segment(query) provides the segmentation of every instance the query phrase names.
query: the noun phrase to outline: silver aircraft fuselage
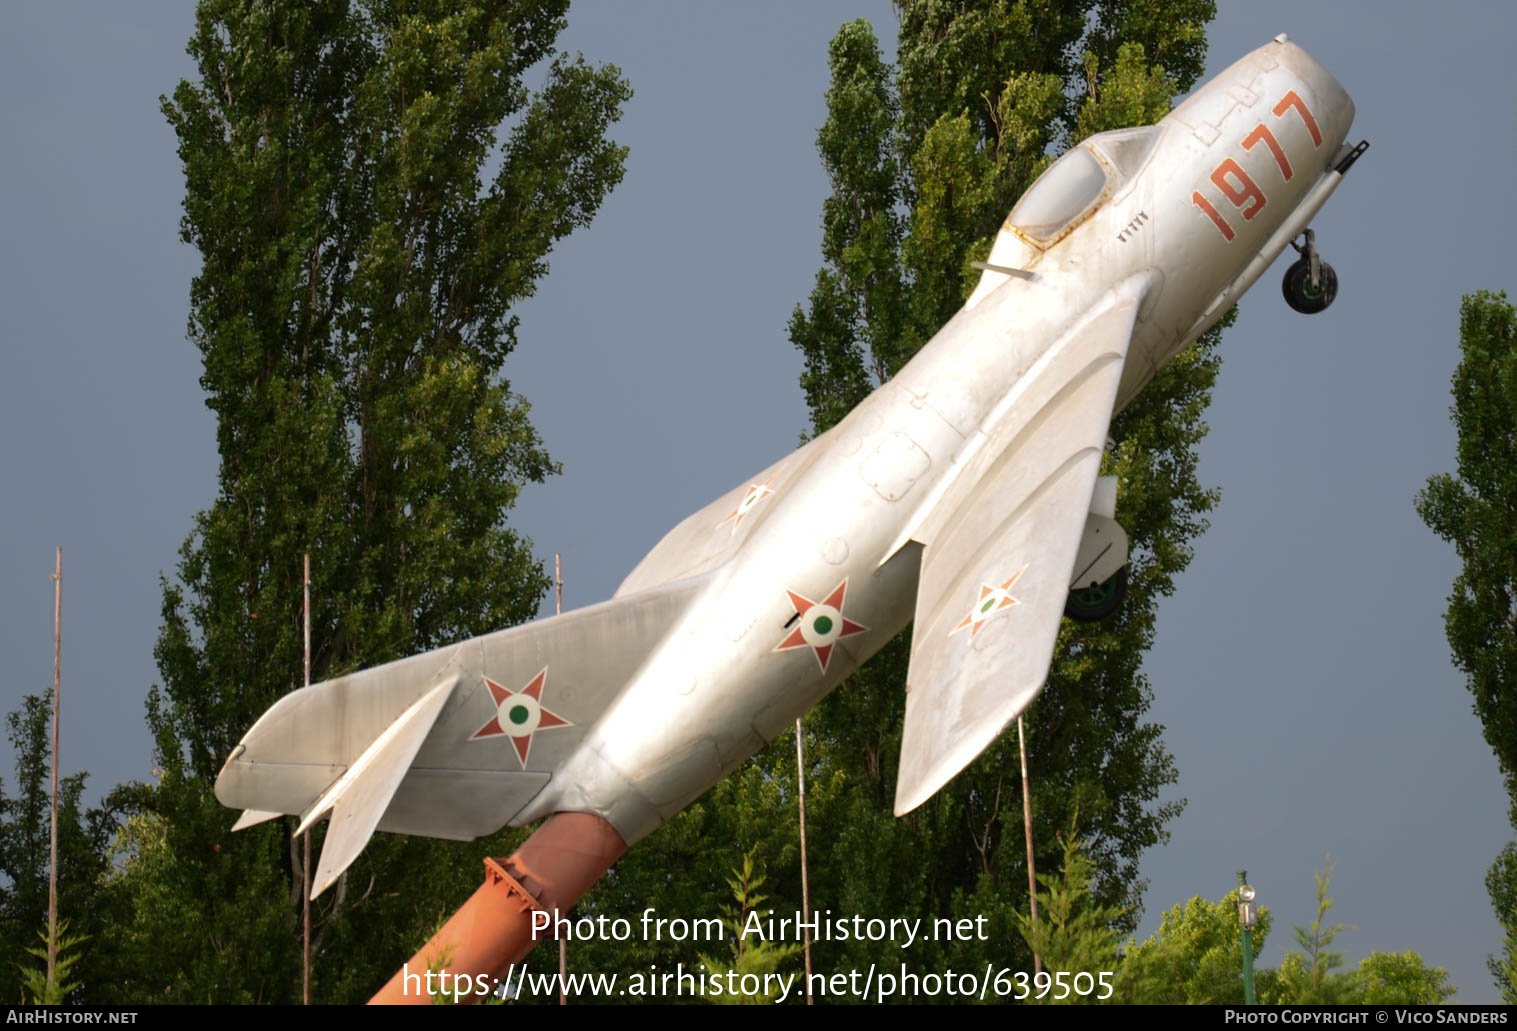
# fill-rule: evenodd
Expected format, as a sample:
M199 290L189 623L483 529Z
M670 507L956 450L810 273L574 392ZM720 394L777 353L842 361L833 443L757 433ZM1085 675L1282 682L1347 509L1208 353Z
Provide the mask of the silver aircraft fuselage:
M559 813L600 817L629 845L644 837L779 734L914 620L896 812L916 807L985 748L1041 689L1072 583L1101 583L1126 561L1126 539L1113 519L1114 487L1097 476L1109 421L1174 356L1217 321L1309 224L1364 146L1344 146L1355 109L1344 89L1307 53L1281 36L1224 70L1154 126L1097 134L1054 162L1012 210L963 309L905 366L834 427L674 527L606 602L290 692L266 712L229 757L215 788L223 803L246 810L237 827L299 813L303 829L332 814L314 889L319 893L355 859L375 829L466 840Z
M746 537L540 795L510 822L518 826L558 811L592 811L605 817L630 844L651 832L793 723L911 622L917 587L918 556L901 534L981 439L976 432L995 408L1036 387L1039 358L1104 295L1127 284L1146 291L1118 395L1119 410L1174 356L1212 326L1303 228L1341 178L1330 170L1351 125L1354 106L1343 89L1305 50L1275 41L1228 68L1163 119L1157 143L1130 175L1096 152L1112 175L1104 200L1051 244L1039 245L1007 226L989 260L993 266L1027 270L1034 279L988 271L967 304L910 362L834 427L782 463L783 488L759 496L736 529ZM794 594L818 604L846 583L841 617L867 630L833 636L825 664L809 644L776 650L798 627ZM722 501L677 527L627 578L618 597L664 579L685 560L685 531L724 532ZM1234 205L1213 173L1237 194L1253 193L1231 170L1236 164L1261 194ZM1255 125L1266 124L1281 154L1263 139L1244 145ZM748 488L764 489L763 473Z

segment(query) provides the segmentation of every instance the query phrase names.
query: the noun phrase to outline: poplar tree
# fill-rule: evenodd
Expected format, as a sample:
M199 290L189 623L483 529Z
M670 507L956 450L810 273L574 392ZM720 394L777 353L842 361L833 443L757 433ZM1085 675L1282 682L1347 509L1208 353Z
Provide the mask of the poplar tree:
M160 779L121 794L136 813L123 839L126 855L108 893L126 912L120 994L145 1001L298 1002L300 990L300 870L287 819L234 835L211 787L231 748L268 706L302 682L302 554L312 554L312 679L317 681L531 619L549 582L529 544L504 521L522 488L556 470L502 366L518 340L513 306L533 293L555 241L589 222L622 173L626 150L606 138L630 92L618 69L559 51L568 0L200 0L188 49L198 71L163 100L187 181L181 235L203 258L191 288L189 336L201 352L206 403L216 414L220 462L216 500L196 516L174 579L165 579L157 661L162 680L147 701ZM464 846L382 835L316 905L315 999L325 1002L365 1000L479 881L479 856L510 848L504 840Z
M1417 513L1434 533L1453 544L1461 564L1449 598L1444 625L1456 667L1463 673L1486 739L1496 756L1509 795L1509 820L1517 826L1517 524L1512 517L1517 508L1517 340L1517 310L1504 293L1482 291L1463 297L1460 322L1461 359L1453 378L1451 415L1457 430L1456 473L1433 475L1416 498ZM1506 1002L1517 1003L1513 973L1517 960L1517 843L1508 843L1494 863L1485 881L1500 921L1506 929L1502 957L1491 959L1490 968Z

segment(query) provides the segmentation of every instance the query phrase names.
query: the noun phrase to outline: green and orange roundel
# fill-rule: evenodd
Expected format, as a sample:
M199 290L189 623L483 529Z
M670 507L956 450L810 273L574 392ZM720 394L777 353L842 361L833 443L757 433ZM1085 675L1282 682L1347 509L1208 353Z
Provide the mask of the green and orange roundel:
M786 593L799 617L798 623L776 647L776 651L802 647L812 648L821 669L825 674L835 643L843 638L866 632L869 628L846 618L843 614L848 580L846 578L820 602L815 602L798 593L787 589Z
M541 700L548 670L545 666L522 690L513 692L487 677L483 679L497 709L496 714L471 736L470 740L478 740L502 735L510 737L522 768L525 770L533 736L536 732L570 726L574 724L543 707Z
M1024 566L998 587L983 582L978 597L970 611L950 632L951 635L969 627L971 640L980 631L988 619L1000 612L1020 604L1020 600L1010 595L1010 589L1028 567Z
M774 492L769 485L775 480L772 475L764 484L751 484L744 496L738 503L734 510L725 517L718 523L718 527L730 521L733 523L731 533L735 533L742 521L759 503Z

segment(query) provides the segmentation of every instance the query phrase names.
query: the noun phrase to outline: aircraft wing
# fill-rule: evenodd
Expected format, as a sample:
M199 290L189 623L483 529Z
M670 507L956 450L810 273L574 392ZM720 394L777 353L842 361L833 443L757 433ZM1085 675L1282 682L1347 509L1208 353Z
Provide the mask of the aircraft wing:
M705 574L729 560L773 508L773 500L792 483L824 452L824 434L799 448L680 522L644 557L620 585L614 596L618 598L671 582Z
M925 545L916 603L895 811L900 816L921 804L983 751L1041 690L1049 669L1131 336L1146 284L1142 280L1123 283L1047 351L986 418L982 440L910 536Z
M225 805L246 810L236 829L284 814L301 814L303 828L332 815L312 896L325 888L358 855L375 829L468 841L501 828L539 792L667 633L706 579L681 581L495 633L290 692L264 714L233 751L216 782L216 796Z

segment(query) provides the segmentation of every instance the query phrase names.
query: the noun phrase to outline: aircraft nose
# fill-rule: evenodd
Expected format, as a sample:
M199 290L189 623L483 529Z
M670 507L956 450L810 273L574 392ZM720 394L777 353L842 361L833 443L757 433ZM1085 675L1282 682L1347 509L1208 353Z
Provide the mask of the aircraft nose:
M1273 59L1304 83L1310 94L1306 99L1323 133L1325 149L1329 155L1335 154L1351 128L1356 108L1347 91L1327 69L1302 47L1292 42L1282 33L1272 43L1261 49L1261 53Z

